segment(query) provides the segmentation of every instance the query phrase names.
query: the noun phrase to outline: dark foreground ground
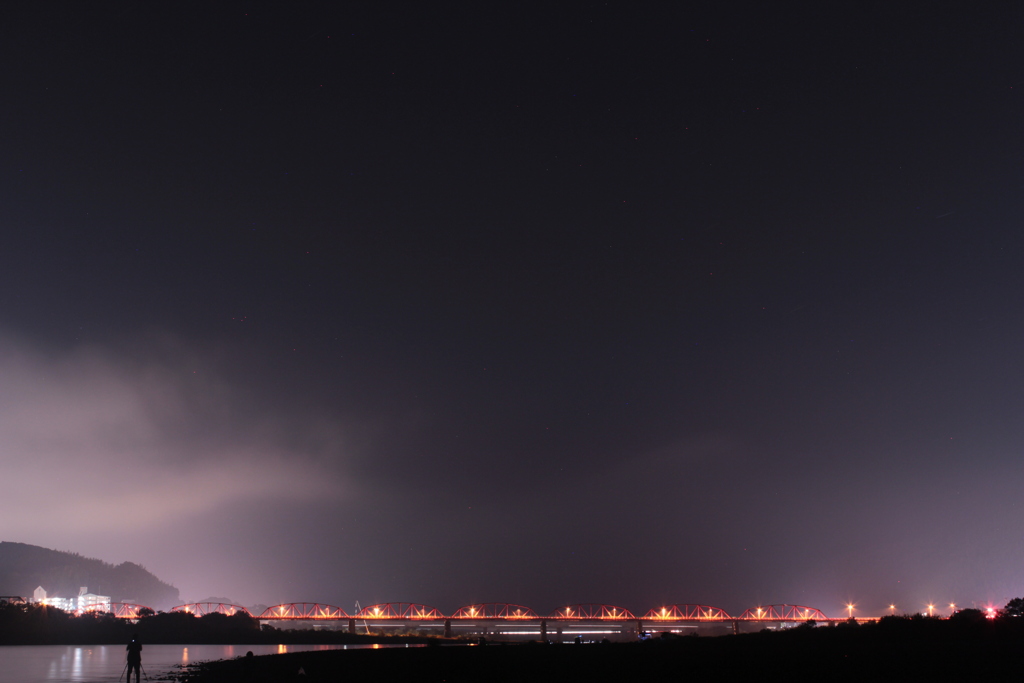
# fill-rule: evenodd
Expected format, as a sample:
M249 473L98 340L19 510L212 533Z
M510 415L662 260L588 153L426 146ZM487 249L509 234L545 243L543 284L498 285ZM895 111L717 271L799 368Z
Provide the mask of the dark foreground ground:
M402 681L458 683L484 681L493 682L701 680L812 680L978 680L993 677L1020 679L1024 669L1024 624L1000 627L993 623L957 625L946 622L904 620L887 624L792 629L788 631L710 638L683 637L678 639L616 644L443 646L386 650L333 651L276 655L205 664L185 673L181 679L190 683L229 682L281 682Z

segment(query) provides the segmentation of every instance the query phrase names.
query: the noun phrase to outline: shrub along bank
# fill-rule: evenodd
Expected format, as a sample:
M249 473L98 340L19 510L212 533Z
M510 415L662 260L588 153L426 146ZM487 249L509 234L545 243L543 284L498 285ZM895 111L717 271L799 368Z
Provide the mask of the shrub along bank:
M0 601L0 645L55 644L122 644L137 636L144 644L186 643L193 644L342 644L389 642L429 642L436 639L421 637L359 635L342 631L282 630L261 626L258 620L243 613L232 615L210 614L199 617L185 612L158 613L142 617L133 622L102 613L91 613L77 616L56 608L32 604L13 604Z

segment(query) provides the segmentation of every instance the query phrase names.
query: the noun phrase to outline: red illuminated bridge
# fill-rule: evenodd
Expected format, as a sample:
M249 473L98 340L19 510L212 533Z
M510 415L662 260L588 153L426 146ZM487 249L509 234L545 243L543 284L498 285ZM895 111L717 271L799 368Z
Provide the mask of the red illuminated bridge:
M350 613L340 607L323 603L284 603L269 607L257 616L241 605L205 602L184 604L172 608L170 612L184 612L200 616L211 614L244 614L263 621L335 621L339 620L425 622L452 620L551 621L683 621L706 622L735 621L766 621L783 622L812 620L818 622L846 621L848 617L830 618L819 609L799 605L779 604L753 607L734 617L719 607L696 604L676 604L654 608L642 613L635 613L626 608L598 603L587 603L563 606L545 615L526 606L508 603L480 603L463 606L449 614L429 605L402 602L374 604ZM124 603L110 603L110 613L119 618L135 619L156 611L143 605ZM95 612L105 611L98 605L87 610ZM859 618L871 622L877 618Z
M406 622L455 620L610 621L696 621L700 622L725 621L845 621L846 617L832 620L817 608L785 604L761 606L748 609L738 616L729 615L724 609L712 606L695 604L677 604L651 609L639 616L628 609L611 605L591 603L564 606L544 616L529 607L507 603L479 603L461 607L449 615L434 607L416 603L397 602L371 605L352 613L333 605L318 603L285 603L268 608L258 615L251 614L245 607L223 603L191 603L172 608L171 612L187 612L199 616L215 613L230 615L241 613L266 621L309 620L337 621L350 619L379 621L396 620Z
M753 607L734 617L720 607L698 604L676 604L657 607L638 614L620 606L592 603L566 605L546 614L539 613L528 606L506 603L480 603L463 606L448 615L435 607L417 603L398 602L373 604L350 613L338 606L321 603L302 602L274 605L256 616L241 606L222 603L193 603L174 607L172 611L186 612L200 616L214 613L228 615L242 613L263 621L348 621L349 630L406 626L443 626L445 634L450 635L454 626L457 630L475 624L503 624L509 627L523 626L544 637L550 628L559 630L571 625L616 625L636 631L673 625L728 624L737 633L740 624L748 622L844 622L846 618L830 618L818 609L801 605L778 604Z

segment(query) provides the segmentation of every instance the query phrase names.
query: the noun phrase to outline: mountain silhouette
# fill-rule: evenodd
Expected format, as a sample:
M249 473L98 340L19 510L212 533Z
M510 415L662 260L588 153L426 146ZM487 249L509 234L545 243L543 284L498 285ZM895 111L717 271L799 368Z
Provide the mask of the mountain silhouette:
M140 565L127 561L115 566L98 559L87 558L75 553L59 551L17 542L0 542L0 595L10 595L31 598L36 587L41 585L50 597L72 598L78 595L80 587L86 586L91 593L110 596L113 602L131 602L144 605L157 610L165 610L179 603L179 589L160 580Z

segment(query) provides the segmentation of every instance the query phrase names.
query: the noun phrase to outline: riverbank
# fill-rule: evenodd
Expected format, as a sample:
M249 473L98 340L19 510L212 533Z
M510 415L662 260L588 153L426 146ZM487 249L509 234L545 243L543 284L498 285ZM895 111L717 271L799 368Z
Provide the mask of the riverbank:
M962 624L936 620L888 619L879 624L805 627L784 631L709 638L685 637L644 642L573 645L514 644L461 647L430 647L389 650L310 652L208 663L186 671L179 680L186 683L290 681L308 683L329 683L352 680L414 680L418 683L533 682L577 680L622 682L637 679L712 677L716 678L763 677L770 672L799 677L824 676L827 680L970 679L1017 674L1024 623L980 623Z
M126 664L126 649L124 644L108 645L0 645L0 683L52 683L61 682L118 683L118 678L123 683ZM257 644L229 645L176 644L176 645L145 644L143 652L144 678L154 682L167 681L181 672L182 666L202 661L229 660L252 650L258 655L339 648L375 647L360 645L274 645Z

